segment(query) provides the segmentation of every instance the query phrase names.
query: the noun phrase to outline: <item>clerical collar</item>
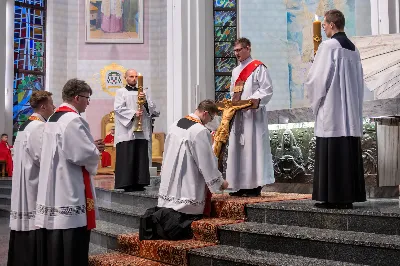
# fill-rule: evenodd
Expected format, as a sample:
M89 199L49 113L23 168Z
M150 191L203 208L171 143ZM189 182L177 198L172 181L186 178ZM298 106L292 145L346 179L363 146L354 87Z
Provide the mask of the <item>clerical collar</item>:
M80 114L80 113L73 105L66 103L64 103L60 105L60 107L65 106L69 107L70 108L76 112L76 113Z
M332 39L336 37L342 36L347 37L345 33L346 32L338 32L334 34L331 38Z
M34 116L37 117L43 122L47 122L47 119L46 119L41 115L37 113L34 113L30 116Z
M128 83L125 88L129 91L138 91L138 88L136 87L130 86Z
M240 65L244 66L251 62L253 60L251 56L248 57L248 58L241 62L240 61Z

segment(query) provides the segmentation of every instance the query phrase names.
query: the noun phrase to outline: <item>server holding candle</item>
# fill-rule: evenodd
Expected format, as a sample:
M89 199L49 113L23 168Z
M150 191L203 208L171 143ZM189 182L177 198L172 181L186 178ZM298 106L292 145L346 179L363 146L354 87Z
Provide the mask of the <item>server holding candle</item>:
M354 44L348 39L344 31L345 21L344 15L339 10L330 10L325 13L323 24L324 31L329 39L321 43L312 66L309 72L305 86L312 109L316 117L315 122L316 149L315 156L315 168L313 186L313 199L322 203L316 203L316 207L327 208L353 208L352 203L365 201L366 197L362 156L361 149L361 138L363 133L362 114L364 84L363 79L363 72L360 55Z
M133 69L128 69L125 74L127 85L123 88L117 89L114 103L115 121L116 166L115 167L115 188L127 191L139 191L144 190L144 187L150 184L149 161L148 146L151 139L151 115L158 114L155 104L151 101L150 97L143 92L143 76L139 74Z

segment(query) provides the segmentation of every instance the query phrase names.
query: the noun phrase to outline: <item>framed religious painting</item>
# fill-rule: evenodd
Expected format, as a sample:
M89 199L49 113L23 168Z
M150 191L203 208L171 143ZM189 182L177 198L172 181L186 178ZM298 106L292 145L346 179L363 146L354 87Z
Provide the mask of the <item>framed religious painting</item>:
M86 43L143 43L143 0L86 0L85 9Z

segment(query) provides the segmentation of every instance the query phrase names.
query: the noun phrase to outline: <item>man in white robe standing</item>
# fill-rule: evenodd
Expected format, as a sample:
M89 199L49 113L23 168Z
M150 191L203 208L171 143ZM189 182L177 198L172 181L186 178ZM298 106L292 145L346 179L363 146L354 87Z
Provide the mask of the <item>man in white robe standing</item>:
M92 91L90 87L84 80L70 79L64 86L62 92L63 103L48 120L44 127L42 145L35 225L45 230L46 249L43 255L48 265L66 266L75 265L88 265L88 254L91 229L96 227L95 221L97 212L94 186L92 178L97 172L100 152L105 148L102 140L94 141L87 122L79 115L88 107Z
M8 266L31 265L42 265L43 261L42 254L43 243L40 230L36 230L35 223L36 204L39 173L39 159L41 150L40 141L41 134L33 134L35 131L42 132L44 124L53 113L55 108L52 98L52 93L45 91L34 91L29 101L34 113L19 127L14 146L14 168L12 180L11 206L10 217L10 236L8 256Z
M171 240L186 239L191 237L191 223L196 220L201 219L205 208L206 200L207 187L213 192L226 189L229 185L222 177L221 173L218 169L218 164L217 159L213 152L210 132L204 125L211 121L218 111L214 101L210 100L204 100L198 106L195 112L175 122L169 129L165 144L160 186L158 198L158 206L147 210L140 220L140 228L139 235L141 240L147 239L164 239Z
M273 94L272 82L267 68L261 61L251 59L251 42L246 38L241 38L235 41L234 52L240 63L232 72L231 85L231 89L232 101L251 99L254 105L246 109L237 111L232 123L233 123L229 138L229 143L226 174L226 178L229 183L231 188L240 190L229 194L232 196L260 196L262 187L267 184L275 183L273 165L270 145L267 113L266 106L270 100Z
M321 43L312 66L308 75L305 87L315 117L315 131L316 141L315 166L312 199L322 202L316 203L316 207L325 208L336 208L345 209L352 208L352 203L366 201L366 196L361 144L361 139L363 132L362 112L364 87L363 72L360 55L354 44L349 40L344 32L345 20L344 15L338 10L326 11L323 26L326 35L329 39Z
M115 122L115 135L116 155L115 178L115 188L127 191L143 191L145 186L150 185L149 158L149 144L151 141L152 130L151 115L158 115L155 104L151 101L150 97L143 92L138 95L137 81L138 75L135 69L130 69L125 72L125 77L127 84L125 88L121 88L117 90L114 102ZM138 96L145 97L146 101L142 110L138 110L137 100ZM142 126L143 132L135 131L139 117L142 117Z

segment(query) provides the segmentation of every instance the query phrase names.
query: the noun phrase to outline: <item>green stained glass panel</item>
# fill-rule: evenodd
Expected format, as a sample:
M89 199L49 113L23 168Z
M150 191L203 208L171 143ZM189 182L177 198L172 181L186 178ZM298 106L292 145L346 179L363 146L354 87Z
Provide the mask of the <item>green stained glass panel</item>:
M236 38L236 27L215 27L215 35L214 37L216 42L221 42L219 41L226 42L228 41L233 42Z
M235 8L236 6L236 0L214 0L214 7L217 8Z
M236 26L236 12L234 11L215 11L214 14L214 25L217 26Z
M231 77L232 76L216 76L215 79L215 88L216 92L219 92L230 91Z

